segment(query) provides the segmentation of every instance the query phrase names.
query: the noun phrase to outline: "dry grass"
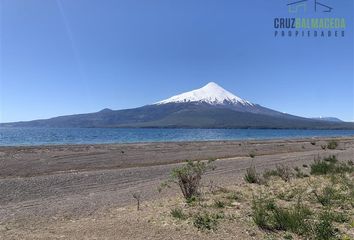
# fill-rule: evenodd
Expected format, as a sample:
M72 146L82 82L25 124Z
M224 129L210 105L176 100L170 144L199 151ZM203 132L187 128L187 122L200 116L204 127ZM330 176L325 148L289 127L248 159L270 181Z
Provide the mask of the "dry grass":
M201 196L192 203L187 203L183 196L151 202L142 202L140 211L136 211L136 206L114 209L100 214L78 219L64 219L59 221L44 223L31 229L24 229L20 227L9 225L7 230L2 229L2 239L114 239L118 236L122 239L214 239L305 239L309 236L304 233L298 234L293 230L298 222L304 223L298 220L292 221L292 212L298 201L298 197L302 196L302 205L310 209L312 213L309 219L319 219L318 224L313 224L313 232L324 233L323 229L334 229L339 239L354 239L353 220L353 190L352 185L354 175L347 174L332 176L328 175L320 176L311 176L307 178L296 178L289 182L285 182L279 177L270 178L267 185L250 184L245 182L221 188L210 192L208 187L201 188ZM257 225L254 220L254 210L252 204L253 199L259 195L272 200L275 206L269 205L269 209L277 207L279 211L278 217L279 221L285 216L287 223L283 225L278 224L276 229L264 230ZM317 199L314 193L325 194L327 186L331 186L337 191L341 192L329 206L324 207ZM343 198L338 196L347 196Z
M217 192L210 192L205 188L201 197L192 205L181 203L179 207L187 214L183 223L195 227L200 231L217 233L233 226L242 227L249 233L249 237L255 237L263 239L354 239L353 219L354 213L354 173L346 168L345 172L335 172L331 174L308 176L310 169L306 167L298 167L293 171L304 173L294 175L292 181L289 181L290 170L287 166L277 167L271 177L265 185L255 184L246 177L244 183L238 186L230 186L225 190ZM335 166L342 167L347 164L335 162ZM250 176L248 170L245 176Z

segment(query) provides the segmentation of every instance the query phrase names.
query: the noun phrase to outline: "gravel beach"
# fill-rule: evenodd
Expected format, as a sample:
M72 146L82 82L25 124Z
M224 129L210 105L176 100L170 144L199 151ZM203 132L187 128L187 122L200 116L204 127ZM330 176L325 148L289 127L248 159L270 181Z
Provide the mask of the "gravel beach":
M140 193L144 202L148 202L173 196L179 193L174 188L159 194L157 189L162 180L167 178L172 168L188 159L195 160L217 159L216 163L217 167L215 171L209 172L204 180L206 184L211 179L217 184L226 185L242 181L245 170L253 162L259 170L267 169L281 163L292 166L311 163L316 156L327 156L333 154L337 156L339 160L354 160L354 137L351 138L335 138L339 145L335 150L325 150L321 147L333 138L294 139L288 140L236 141L202 142L148 143L130 144L86 145L39 146L31 147L0 147L0 239L16 239L17 234L12 235L7 232L7 226L15 226L16 231L34 230L43 224L70 219L86 218L113 208L130 206L135 203L132 194L136 192ZM250 153L254 154L255 158L249 157Z

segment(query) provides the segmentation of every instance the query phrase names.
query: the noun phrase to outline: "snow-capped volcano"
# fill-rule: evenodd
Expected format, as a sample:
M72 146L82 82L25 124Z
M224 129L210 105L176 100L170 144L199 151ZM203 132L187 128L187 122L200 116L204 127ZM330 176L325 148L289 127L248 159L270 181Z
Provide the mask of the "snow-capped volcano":
M336 122L332 122L305 118L282 113L242 99L224 89L215 83L212 82L199 89L180 94L154 104L146 105L138 108L117 110L104 109L98 112L63 116L56 117L49 119L36 120L24 122L6 123L0 123L0 127L53 127L58 128L63 127L70 128L74 127L87 128L97 127L102 128L108 127L127 128L125 127L144 128L263 128L277 128L282 129L286 128L305 129L354 129L354 123Z
M239 97L233 94L221 87L217 84L213 82L208 83L208 84L201 88L180 94L164 100L157 102L156 104L179 103L189 103L196 102L205 103L213 105L232 104L239 104L247 106L253 106L254 104Z

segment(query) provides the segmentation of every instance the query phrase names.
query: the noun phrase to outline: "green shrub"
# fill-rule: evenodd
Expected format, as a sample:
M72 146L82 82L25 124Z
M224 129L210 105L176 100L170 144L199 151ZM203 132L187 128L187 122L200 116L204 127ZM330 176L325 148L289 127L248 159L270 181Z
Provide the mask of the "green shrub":
M253 220L257 226L263 229L272 231L276 230L289 231L300 235L304 235L308 233L310 229L309 225L306 221L311 217L312 213L309 209L302 204L300 199L297 204L288 209L280 207L275 204L273 200L262 197L259 198L254 198L252 204L252 216Z
M196 227L201 230L216 230L218 225L218 220L224 216L219 215L215 215L207 213L208 212L202 212L204 213L199 213L194 217L193 224Z
M240 192L233 192L229 193L226 197L226 199L230 200L234 200L238 201L242 199L242 193Z
M327 210L321 213L314 220L314 216L310 209L302 204L300 198L296 204L288 208L281 207L276 205L273 200L262 197L254 198L252 204L252 216L253 220L257 226L264 230L273 231L277 230L291 232L305 237L309 239L327 240L336 239L337 232L334 226L333 222L347 222L351 219L342 213L331 212Z
M187 163L179 167L172 169L171 173L170 178L167 182L163 183L161 187L169 187L169 183L174 183L179 186L184 197L188 202L190 199L195 198L200 195L199 189L200 191L200 183L203 175L209 170L215 168L213 161L203 162L199 161L195 162L191 161L187 161Z
M341 175L334 176L332 182L335 180L335 181L339 181L340 190L342 191L342 201L346 201L350 204L345 204L347 205L346 208L350 207L354 208L354 183L352 179L343 174L339 174Z
M224 208L226 204L224 201L219 200L215 200L214 203L214 207L219 208Z
M292 190L287 189L285 192L281 192L277 194L277 197L282 200L287 201L291 201L300 193L298 189L290 189Z
M251 158L255 158L256 154L254 152L250 152L252 153L249 153L249 157Z
M307 234L309 231L309 226L307 222L307 221L312 214L312 212L299 201L296 205L289 209L284 208L280 207L276 207L273 211L273 212L275 227L278 230L290 231L297 234L302 235Z
M186 216L181 208L175 208L171 210L171 213L172 217L176 218L177 219L183 220L187 218L187 216Z
M337 148L338 146L338 142L334 140L332 140L328 142L327 147L327 148L332 150Z
M293 240L294 239L292 235L288 233L286 233L283 238L285 239L283 240Z
M191 196L191 197L186 199L186 203L189 205L193 205L200 199L196 196Z
M334 222L341 223L346 223L350 221L350 217L347 215L341 212L331 212L331 218Z
M251 165L253 166L250 166L250 167L246 169L246 173L244 177L244 180L249 183L258 183L258 184L260 183L260 179L255 167L255 166Z
M332 173L340 174L341 173L352 173L354 170L354 166L351 165L350 160L346 163L343 162L339 163L336 157L337 156L332 155L322 160L318 159L318 158L314 160L314 163L310 165L311 169L311 174L316 175L324 175Z
M315 159L313 164L310 165L311 170L310 173L314 175L323 175L327 174L331 172L335 169L335 165L337 161L336 157L334 155L329 157L328 157L321 160L318 158Z
M318 202L324 206L329 206L333 204L334 198L336 194L337 193L335 188L332 186L326 186L322 191L321 193L316 192L318 191L313 191L314 194Z
M260 228L266 230L274 230L274 228L272 224L273 221L271 211L272 210L276 208L275 204L273 199L267 198L261 195L262 196L256 197L258 198L254 197L252 203L252 218L256 225Z
M263 178L268 179L272 176L278 176L278 174L276 170L274 169L270 170L268 170L264 171L263 176Z
M320 191L314 190L313 192L315 196L317 201L323 206L330 207L334 205L337 206L342 206L349 205L345 202L350 202L350 195L342 191L347 191L339 186L338 187L340 188L335 188L334 185L327 185Z
M279 177L286 182L290 181L290 180L292 176L292 172L290 168L288 166L284 165L278 165L277 164L276 169L265 171L263 175L264 178L267 179L272 176L277 176Z
M290 180L291 174L292 176L291 169L287 166L282 164L280 165L276 165L276 171L279 177L285 181L286 181L286 182Z
M333 225L333 221L331 215L328 211L321 213L319 217L319 221L315 224L314 231L315 239L325 240L329 240L337 238L336 237L336 232Z
M334 173L339 173L337 174L344 173L350 173L354 172L354 166L350 164L350 160L348 163L344 163L342 162L336 165L334 171Z

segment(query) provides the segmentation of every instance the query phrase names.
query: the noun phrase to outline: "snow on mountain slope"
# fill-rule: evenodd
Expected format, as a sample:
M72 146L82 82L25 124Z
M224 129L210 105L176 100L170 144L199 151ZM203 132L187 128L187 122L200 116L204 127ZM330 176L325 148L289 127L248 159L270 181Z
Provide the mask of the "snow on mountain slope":
M157 102L156 104L179 103L195 102L199 102L206 103L214 105L227 104L240 104L246 106L255 106L250 102L245 100L235 95L224 89L215 83L214 82L210 82L202 88L180 94L167 99L162 101Z

